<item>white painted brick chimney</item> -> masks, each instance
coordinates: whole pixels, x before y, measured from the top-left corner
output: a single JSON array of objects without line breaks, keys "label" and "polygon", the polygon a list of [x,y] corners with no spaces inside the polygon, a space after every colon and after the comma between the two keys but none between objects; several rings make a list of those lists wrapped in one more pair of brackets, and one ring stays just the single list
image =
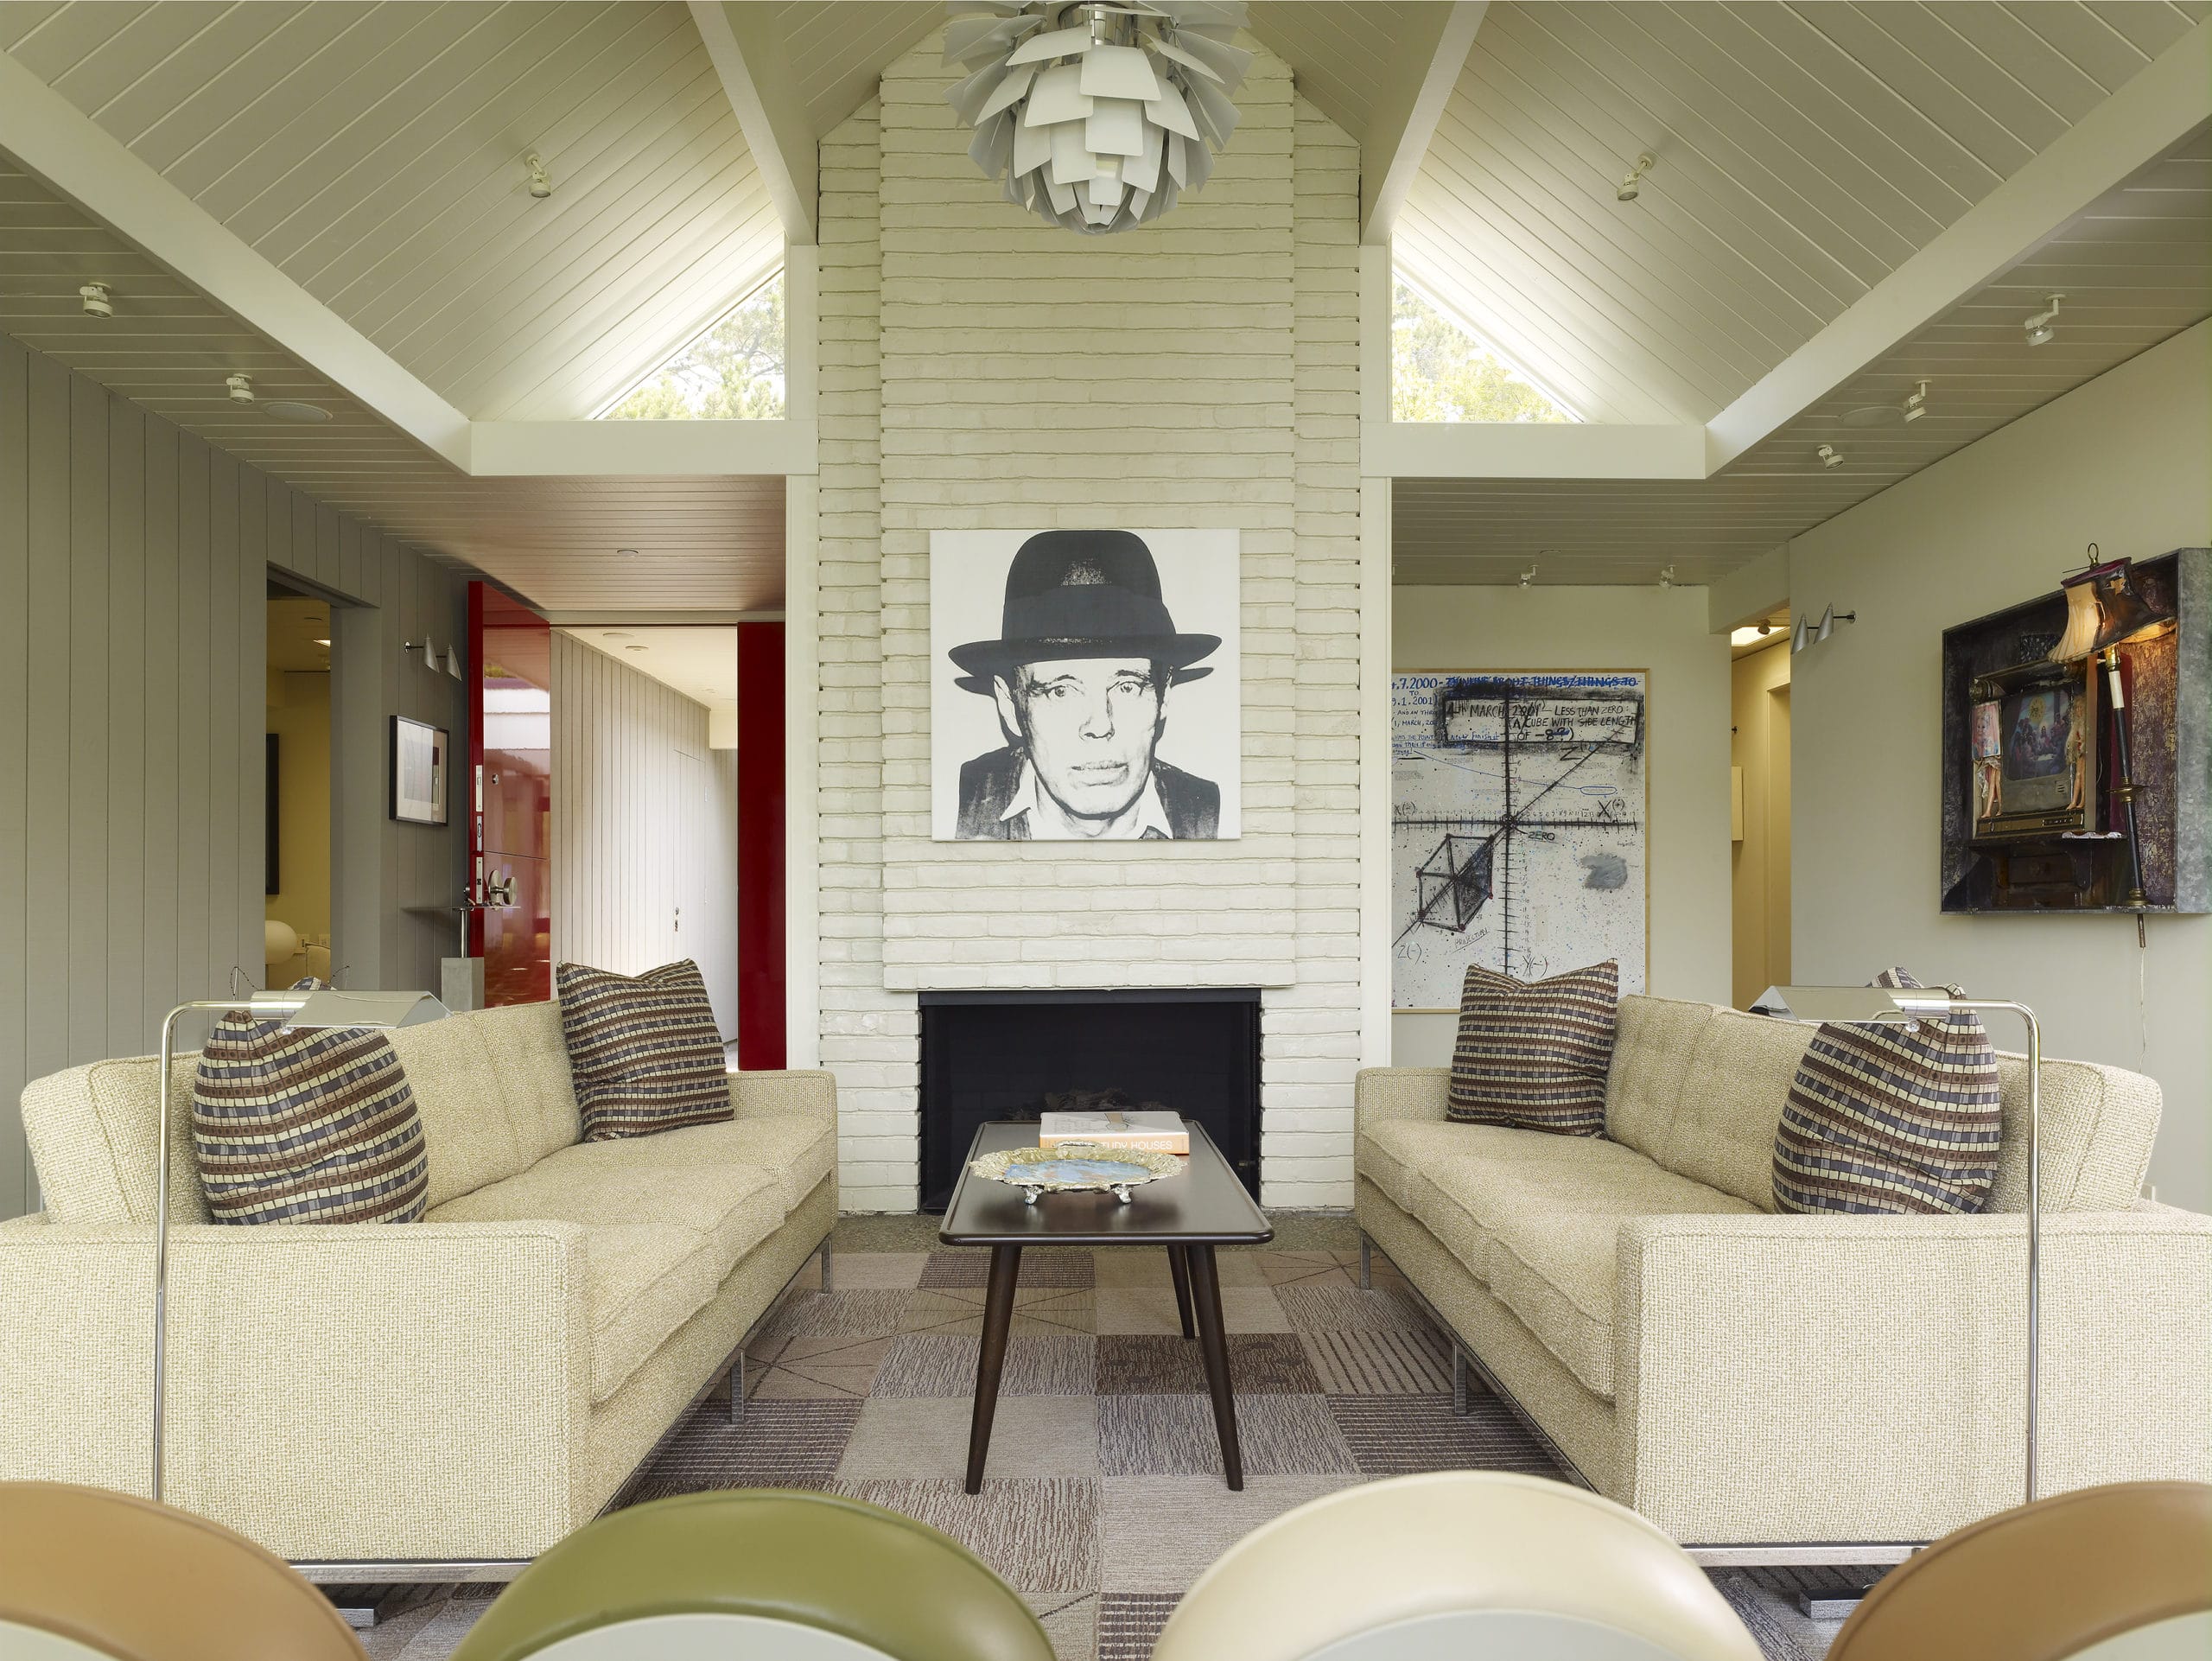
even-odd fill
[{"label": "white painted brick chimney", "polygon": [[[1253,984],[1263,987],[1262,1199],[1277,1206],[1343,1206],[1351,1199],[1351,1094],[1359,1056],[1359,379],[1357,144],[1294,92],[1287,68],[1263,51],[1238,97],[1243,120],[1211,183],[1152,227],[1105,239],[1071,236],[1007,206],[968,159],[934,36],[887,72],[880,97],[833,132],[822,149],[818,534],[818,831],[821,1058],[840,1079],[842,1204],[850,1211],[909,1211],[915,1204],[919,990]],[[928,803],[928,535],[935,529],[1235,527],[1243,533],[1243,837],[1239,841],[1149,847],[931,843]]]}]

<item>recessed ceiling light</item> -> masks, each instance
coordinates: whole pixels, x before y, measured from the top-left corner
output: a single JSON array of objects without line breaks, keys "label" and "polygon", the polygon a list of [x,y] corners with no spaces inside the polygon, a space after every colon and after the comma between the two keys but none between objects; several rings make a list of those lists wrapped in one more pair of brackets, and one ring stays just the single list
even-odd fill
[{"label": "recessed ceiling light", "polygon": [[649,647],[642,644],[632,644],[624,648],[628,652],[642,653],[648,651]]},{"label": "recessed ceiling light", "polygon": [[1904,410],[1895,404],[1880,404],[1857,407],[1847,411],[1841,417],[1841,424],[1853,428],[1873,428],[1903,423],[1907,418]]},{"label": "recessed ceiling light", "polygon": [[638,557],[639,550],[633,547],[618,547],[615,550],[616,555],[620,557],[629,558]]},{"label": "recessed ceiling light", "polygon": [[322,647],[329,647],[333,642],[327,638],[315,638],[313,643]]},{"label": "recessed ceiling light", "polygon": [[607,630],[601,632],[601,639],[612,640],[628,640],[634,638],[629,632]]},{"label": "recessed ceiling light", "polygon": [[278,399],[261,401],[257,406],[263,415],[279,421],[302,424],[316,424],[328,422],[333,418],[330,411],[323,407],[302,401]]}]

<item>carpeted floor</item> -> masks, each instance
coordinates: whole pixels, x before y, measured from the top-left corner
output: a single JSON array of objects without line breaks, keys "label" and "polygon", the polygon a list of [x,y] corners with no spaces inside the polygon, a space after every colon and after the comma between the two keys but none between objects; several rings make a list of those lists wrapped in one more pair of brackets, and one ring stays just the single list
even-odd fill
[{"label": "carpeted floor", "polygon": [[[1026,1252],[984,1492],[961,1492],[988,1254],[938,1247],[935,1218],[851,1218],[840,1222],[833,1292],[819,1292],[811,1267],[748,1345],[748,1410],[741,1426],[728,1423],[727,1398],[705,1402],[671,1437],[626,1497],[629,1502],[709,1488],[778,1485],[830,1490],[906,1511],[960,1539],[1025,1595],[1051,1632],[1061,1661],[1143,1661],[1181,1593],[1230,1543],[1263,1521],[1322,1493],[1378,1477],[1463,1467],[1554,1473],[1549,1456],[1500,1401],[1478,1393],[1464,1417],[1452,1413],[1448,1346],[1379,1256],[1372,1291],[1357,1287],[1357,1237],[1347,1218],[1286,1215],[1270,1248],[1222,1252],[1219,1269],[1248,1481],[1241,1494],[1225,1490],[1196,1344],[1182,1340],[1164,1251],[1037,1250]],[[1773,1661],[1818,1661],[1835,1629],[1798,1614],[1789,1577],[1730,1570],[1715,1578]],[[496,1588],[419,1594],[365,1636],[378,1661],[443,1661]]]}]

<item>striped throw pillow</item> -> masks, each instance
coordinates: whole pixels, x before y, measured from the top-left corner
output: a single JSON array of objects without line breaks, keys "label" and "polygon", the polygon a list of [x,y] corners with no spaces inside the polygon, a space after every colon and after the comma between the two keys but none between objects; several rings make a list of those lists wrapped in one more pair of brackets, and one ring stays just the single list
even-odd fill
[{"label": "striped throw pillow", "polygon": [[[1822,1023],[1801,1062],[1783,1111],[1774,1154],[1774,1193],[1779,1211],[1898,1214],[1980,1212],[1987,1203],[1995,1173],[2001,1130],[1999,1079],[1994,1048],[1978,1016],[1961,1010],[1939,1020],[1898,1023]],[[1878,975],[1877,985],[1905,989],[1920,984],[1899,968]]]},{"label": "striped throw pillow", "polygon": [[722,1042],[698,967],[688,958],[632,977],[567,962],[557,966],[557,983],[562,1018],[585,1142],[642,1136],[688,1125],[728,1120],[734,1117]]},{"label": "striped throw pillow", "polygon": [[[410,1222],[424,1214],[429,1162],[416,1106],[397,1053],[382,1032],[362,1028],[283,1030],[282,1020],[255,1020],[243,1009],[226,1015],[203,1049],[194,1078],[192,1118],[198,1169],[213,1220],[226,1224]],[[293,990],[319,986],[308,980]]]},{"label": "striped throw pillow", "polygon": [[1543,981],[1528,983],[1471,964],[1465,971],[1447,1105],[1450,1119],[1576,1136],[1603,1136],[1606,1085],[1615,1034],[1618,965],[1611,960]]}]

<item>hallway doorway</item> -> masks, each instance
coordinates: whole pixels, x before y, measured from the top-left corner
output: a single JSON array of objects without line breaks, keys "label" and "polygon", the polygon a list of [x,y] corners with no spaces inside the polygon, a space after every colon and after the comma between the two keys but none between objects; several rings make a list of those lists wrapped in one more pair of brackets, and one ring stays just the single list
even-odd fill
[{"label": "hallway doorway", "polygon": [[1732,1002],[1740,1009],[1748,1007],[1766,988],[1789,981],[1791,950],[1790,795],[1790,653],[1788,610],[1732,634]]},{"label": "hallway doorway", "polygon": [[260,983],[282,988],[305,976],[332,979],[332,680],[334,632],[329,602],[270,581],[265,602],[264,842],[264,957]]}]

